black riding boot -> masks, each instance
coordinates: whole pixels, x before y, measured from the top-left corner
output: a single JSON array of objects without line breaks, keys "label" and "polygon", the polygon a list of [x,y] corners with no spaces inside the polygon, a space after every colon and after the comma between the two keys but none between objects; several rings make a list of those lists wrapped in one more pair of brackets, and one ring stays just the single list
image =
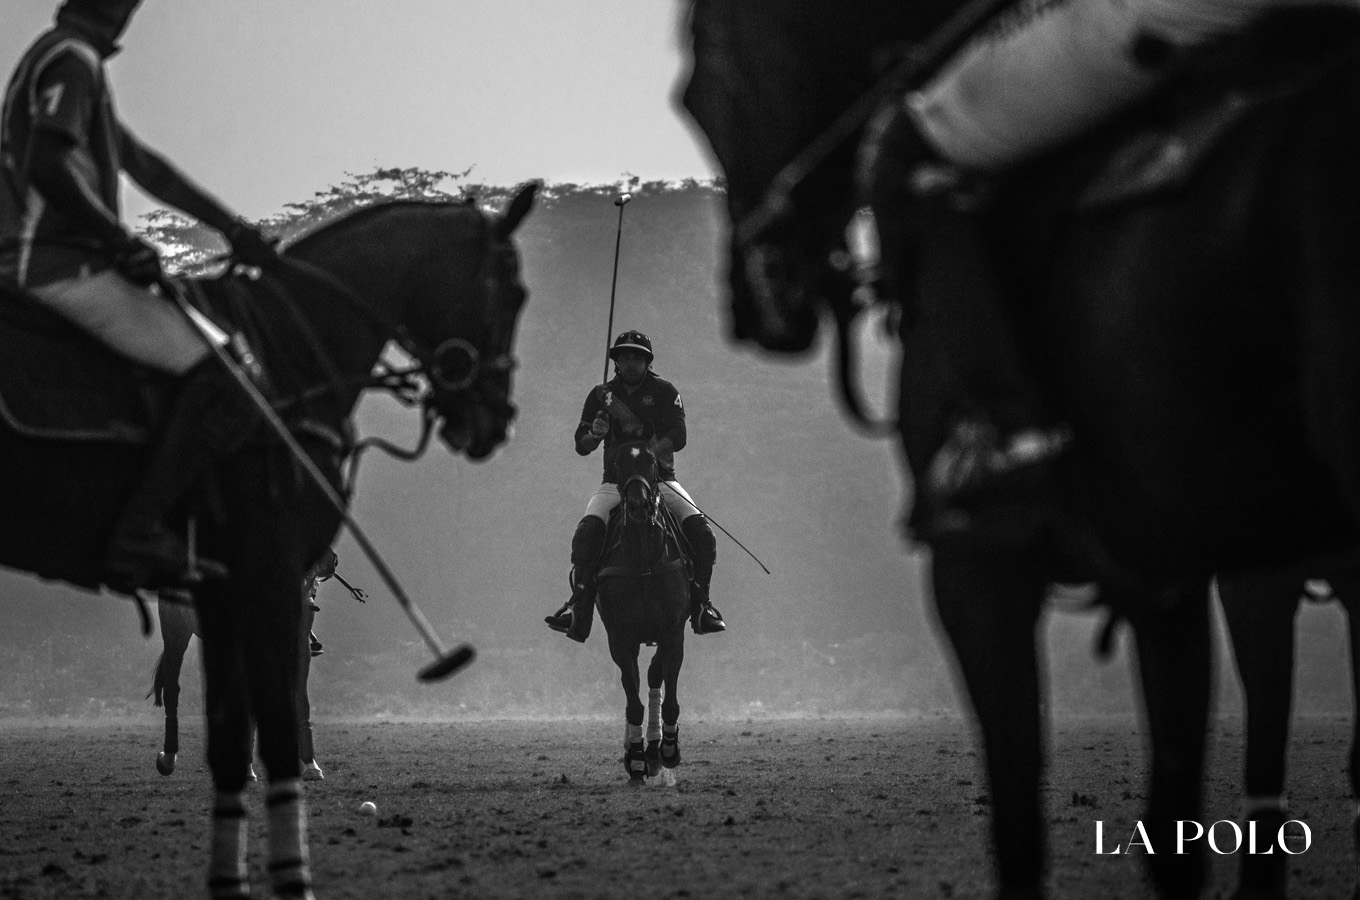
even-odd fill
[{"label": "black riding boot", "polygon": [[564,633],[574,641],[583,642],[588,638],[593,622],[596,580],[595,576],[604,547],[606,532],[605,523],[593,515],[587,515],[578,524],[572,543],[571,560],[573,567],[571,575],[572,596],[561,609],[552,615],[545,617],[545,621],[552,630]]},{"label": "black riding boot", "polygon": [[700,635],[726,631],[726,626],[722,616],[712,604],[709,595],[709,585],[716,558],[716,541],[707,519],[701,513],[687,517],[682,523],[681,529],[693,553],[693,569],[690,586],[691,625],[694,632]]},{"label": "black riding boot", "polygon": [[914,525],[928,527],[923,519],[947,520],[956,510],[1047,495],[1051,464],[1070,441],[1069,429],[1051,418],[1030,359],[1024,354],[1024,312],[1005,291],[986,227],[981,189],[967,190],[962,172],[940,159],[898,102],[870,125],[858,171],[862,198],[873,207],[882,251],[878,292],[901,303],[903,341],[909,352],[923,348],[916,365],[933,369],[918,381],[934,385],[912,397],[914,419],[929,442],[926,464],[921,480]]},{"label": "black riding boot", "polygon": [[185,496],[204,471],[240,447],[258,424],[259,412],[225,367],[213,356],[195,365],[183,376],[162,433],[153,448],[142,478],[116,521],[104,561],[104,580],[110,588],[130,593],[136,589],[192,584],[206,577],[226,574],[222,564],[203,559],[190,559],[185,539],[167,526],[166,517]]}]

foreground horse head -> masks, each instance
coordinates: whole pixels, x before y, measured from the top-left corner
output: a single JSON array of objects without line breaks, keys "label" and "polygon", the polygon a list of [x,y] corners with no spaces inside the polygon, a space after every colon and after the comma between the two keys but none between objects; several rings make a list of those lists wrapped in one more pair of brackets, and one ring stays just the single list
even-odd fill
[{"label": "foreground horse head", "polygon": [[[729,0],[694,0],[692,17],[693,67],[682,102],[703,131],[724,173],[731,230],[728,261],[732,335],[774,351],[805,351],[815,341],[821,310],[849,307],[854,289],[845,229],[856,209],[851,166],[861,128],[855,125],[824,147],[816,165],[800,166],[794,157],[819,138],[826,126],[863,94],[898,49],[895,40],[922,38],[951,4],[946,0],[906,3],[895,0],[861,0],[851,7],[809,0],[776,3]],[[797,105],[783,101],[785,97],[799,97]]]},{"label": "foreground horse head", "polygon": [[[1360,308],[1353,302],[1360,273],[1353,251],[1360,229],[1350,198],[1360,192],[1360,26],[1351,11],[1283,11],[1208,61],[1197,80],[1140,112],[1152,141],[1125,145],[1138,122],[1114,123],[1110,131],[1029,166],[1000,187],[986,227],[1042,382],[1076,438],[1059,479],[1058,528],[1047,525],[1023,545],[992,552],[968,532],[935,540],[932,573],[935,605],[978,719],[992,793],[1000,895],[1042,896],[1043,851],[1041,677],[1034,644],[1046,586],[1078,555],[1133,626],[1153,760],[1146,825],[1154,846],[1174,842],[1174,822],[1199,818],[1210,677],[1208,575],[1251,563],[1266,565],[1355,544],[1360,503]],[[771,156],[792,157],[834,118],[817,99],[823,88],[841,97],[837,73],[818,70],[819,52],[850,32],[798,2],[780,5],[694,0],[695,73],[685,98],[725,166],[735,156],[732,208],[737,239],[754,232],[740,220],[753,204],[752,172],[769,172]],[[904,327],[899,424],[905,459],[919,478],[941,441],[940,384],[949,379],[961,322],[982,308],[951,248],[938,241],[923,262],[921,318]],[[1187,146],[1154,143],[1188,125],[1228,138],[1181,156],[1199,162],[1155,183],[1156,190],[1129,190],[1129,180],[1075,184],[1078,175],[1112,171],[1104,162],[1120,148],[1183,151]],[[1148,854],[1152,882],[1163,897],[1195,897],[1205,882],[1203,850],[1192,846],[1185,855]],[[878,30],[840,72],[863,73],[875,47],[896,37],[920,39],[911,16],[840,3],[835,15],[872,21]],[[770,347],[790,347],[807,334],[796,314],[814,294],[794,286],[778,290],[792,310],[746,333]],[[787,216],[825,216],[820,233],[830,236],[844,222],[844,205],[776,183]],[[750,18],[801,13],[804,27],[773,28],[768,42]],[[746,77],[772,48],[796,77],[775,64],[768,79]],[[736,316],[748,302],[763,289],[756,281],[733,285]],[[848,172],[808,172],[800,183],[848,185]],[[820,157],[828,170],[846,165],[843,152]]]},{"label": "foreground horse head", "polygon": [[[615,451],[616,481],[622,500],[611,522],[597,579],[599,615],[608,635],[611,658],[619,668],[626,697],[625,768],[634,783],[679,765],[678,722],[678,677],[683,661],[685,624],[689,616],[688,579],[677,526],[660,501],[657,460],[647,440],[622,443]],[[644,642],[657,646],[647,673],[648,688],[646,745],[642,744],[644,707],[640,695],[639,648]]]},{"label": "foreground horse head", "polygon": [[[362,391],[372,386],[422,398],[427,431],[437,423],[448,448],[481,460],[505,440],[515,411],[510,399],[515,324],[526,297],[510,236],[533,202],[530,185],[497,217],[466,204],[395,202],[371,206],[322,228],[289,248],[280,267],[256,283],[224,278],[194,288],[213,313],[246,335],[269,376],[280,415],[317,468],[340,491],[354,446],[349,418]],[[270,875],[276,894],[310,897],[305,807],[301,798],[298,690],[305,644],[299,588],[307,571],[334,541],[341,515],[314,484],[296,477],[297,467],[279,441],[250,442],[213,468],[211,500],[193,503],[204,553],[227,564],[229,577],[201,584],[193,592],[202,641],[209,763],[215,792],[209,878],[220,895],[245,895],[247,819],[241,795],[250,767],[252,722],[268,777]],[[120,504],[139,473],[144,447],[105,439],[39,439],[3,420],[0,431],[0,564],[86,587],[99,587],[105,542]],[[398,341],[417,364],[411,372],[374,371],[388,340]]]}]

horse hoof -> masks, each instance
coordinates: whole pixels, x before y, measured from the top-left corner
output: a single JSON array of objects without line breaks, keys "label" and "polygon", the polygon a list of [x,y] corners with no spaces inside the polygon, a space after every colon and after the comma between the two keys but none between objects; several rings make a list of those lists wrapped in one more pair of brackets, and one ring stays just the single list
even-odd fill
[{"label": "horse hoof", "polygon": [[661,764],[666,768],[671,769],[675,768],[681,763],[681,755],[678,744],[678,737],[664,737],[659,747]]},{"label": "horse hoof", "polygon": [[157,754],[156,763],[156,768],[159,774],[163,776],[169,776],[174,772],[175,768],[176,756],[163,751]]},{"label": "horse hoof", "polygon": [[631,782],[641,782],[648,774],[648,764],[646,760],[642,742],[638,741],[629,744],[623,761]]},{"label": "horse hoof", "polygon": [[647,767],[647,777],[655,777],[662,769],[662,765],[659,740],[649,740],[644,751],[644,756]]},{"label": "horse hoof", "polygon": [[302,771],[302,779],[305,781],[317,781],[324,780],[324,772],[316,761],[312,760],[304,763]]}]

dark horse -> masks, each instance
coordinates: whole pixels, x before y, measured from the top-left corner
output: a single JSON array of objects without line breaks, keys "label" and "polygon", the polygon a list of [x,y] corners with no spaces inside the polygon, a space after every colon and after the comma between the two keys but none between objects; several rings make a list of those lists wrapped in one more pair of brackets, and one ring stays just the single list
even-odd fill
[{"label": "dark horse", "polygon": [[[322,228],[289,247],[276,271],[262,281],[269,294],[256,303],[218,285],[204,287],[209,296],[226,295],[215,312],[249,331],[279,399],[276,403],[306,452],[336,487],[342,486],[342,467],[353,447],[349,415],[364,388],[394,384],[392,372],[373,372],[387,341],[399,339],[428,383],[425,425],[444,420],[438,433],[451,450],[482,460],[504,441],[515,409],[510,400],[516,320],[527,296],[510,236],[532,205],[533,185],[512,200],[503,215],[491,216],[465,203],[396,202],[369,207]],[[297,692],[302,607],[297,594],[305,572],[331,545],[342,519],[320,491],[302,478],[281,442],[261,438],[217,465],[197,517],[203,555],[226,563],[230,576],[198,585],[193,594],[202,636],[208,761],[216,794],[208,878],[216,896],[247,894],[246,815],[241,801],[256,729],[268,780],[270,875],[277,895],[311,896],[304,803],[300,795]],[[120,502],[139,473],[145,446],[123,442],[39,439],[6,425],[0,428],[0,564],[89,588],[99,588],[104,547]]]},{"label": "dark horse", "polygon": [[[199,634],[197,617],[193,609],[191,596],[178,591],[164,591],[158,595],[157,612],[163,648],[153,670],[153,684],[148,696],[153,698],[154,705],[165,709],[163,748],[156,756],[156,770],[167,777],[174,772],[179,745],[178,719],[181,668],[191,638]],[[315,598],[318,583],[335,575],[336,557],[333,551],[327,551],[321,560],[307,572],[301,591],[302,613],[298,662],[298,680],[296,700],[299,723],[299,749],[303,780],[324,780],[324,772],[316,760],[310,714],[311,710],[308,687],[312,657],[321,652],[318,645],[314,648],[312,630],[317,608]],[[362,600],[362,593],[350,588],[356,597]]]},{"label": "dark horse", "polygon": [[[1286,786],[1286,762],[1294,684],[1296,615],[1301,602],[1337,599],[1346,613],[1352,657],[1351,674],[1352,696],[1360,698],[1360,668],[1354,661],[1360,649],[1360,566],[1352,559],[1314,560],[1302,565],[1243,571],[1218,578],[1217,587],[1242,688],[1246,723],[1245,740],[1244,795],[1249,817],[1259,823],[1258,831],[1270,838],[1289,820]],[[1279,855],[1242,857],[1238,888],[1233,900],[1282,899],[1287,895],[1288,858]],[[1354,717],[1348,768],[1353,799],[1360,800],[1360,718]],[[1360,818],[1352,834],[1360,846]]]},{"label": "dark horse", "polygon": [[[625,767],[633,783],[679,765],[677,683],[684,656],[684,632],[689,613],[687,559],[682,549],[681,530],[661,502],[656,458],[646,440],[621,444],[614,454],[621,500],[612,517],[597,579],[597,603],[601,620],[608,634],[610,655],[620,671],[626,699]],[[647,742],[643,745],[643,706],[640,696],[639,650],[643,643],[657,646],[646,675],[649,691]]]},{"label": "dark horse", "polygon": [[[1035,635],[1047,582],[1095,575],[1109,604],[1133,629],[1153,769],[1145,825],[1156,854],[1146,858],[1161,897],[1196,897],[1204,883],[1204,848],[1173,854],[1175,820],[1199,820],[1210,693],[1211,649],[1207,587],[1211,574],[1355,546],[1360,492],[1360,256],[1360,163],[1360,24],[1349,10],[1300,8],[1276,13],[1187,72],[1182,82],[1110,128],[1009,175],[984,213],[992,253],[1045,390],[1075,435],[1060,475],[1062,529],[1030,509],[1003,510],[1036,522],[1032,540],[991,548],[982,534],[963,533],[933,541],[935,607],[978,721],[991,789],[999,897],[1042,897],[1045,862],[1040,668]],[[694,70],[684,97],[727,174],[733,227],[733,325],[736,335],[784,351],[805,349],[815,337],[819,308],[829,305],[841,324],[854,318],[852,286],[843,271],[845,226],[856,208],[851,169],[860,128],[851,126],[812,155],[798,155],[877,81],[877,58],[920,41],[956,3],[746,3],[739,0],[694,0]],[[897,430],[916,483],[946,431],[940,396],[969,325],[987,320],[988,301],[967,282],[974,269],[941,234],[926,233],[919,302],[900,317],[903,349]],[[1176,160],[1149,181],[1109,176],[1104,164],[1132,145],[1147,159]],[[900,260],[911,248],[888,241],[884,261]],[[1104,179],[1103,200],[1072,199]],[[879,234],[903,234],[903,222],[879,222]]]}]

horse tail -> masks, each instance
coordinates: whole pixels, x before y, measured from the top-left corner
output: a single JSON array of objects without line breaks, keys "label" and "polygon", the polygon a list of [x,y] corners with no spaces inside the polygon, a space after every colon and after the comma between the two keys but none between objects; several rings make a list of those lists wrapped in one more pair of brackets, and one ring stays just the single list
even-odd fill
[{"label": "horse tail", "polygon": [[153,706],[158,707],[163,706],[163,691],[165,680],[163,672],[164,652],[162,652],[155,665],[153,671],[153,681],[152,688],[145,697],[151,698],[154,694]]}]

